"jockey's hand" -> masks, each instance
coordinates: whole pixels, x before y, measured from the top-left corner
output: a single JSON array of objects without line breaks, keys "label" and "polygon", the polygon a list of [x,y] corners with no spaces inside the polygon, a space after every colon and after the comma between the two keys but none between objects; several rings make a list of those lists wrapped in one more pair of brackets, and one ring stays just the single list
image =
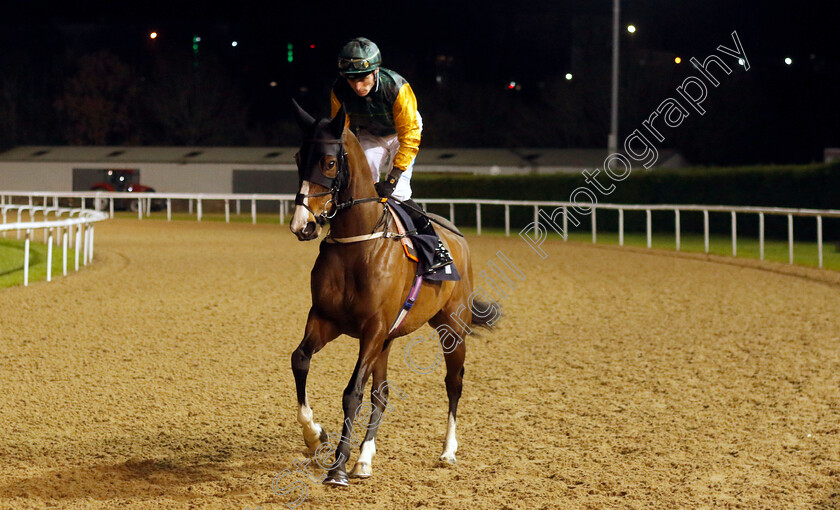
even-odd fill
[{"label": "jockey's hand", "polygon": [[389,198],[395,190],[396,184],[402,172],[401,170],[394,168],[388,175],[386,179],[375,184],[376,191],[379,197],[385,198]]}]

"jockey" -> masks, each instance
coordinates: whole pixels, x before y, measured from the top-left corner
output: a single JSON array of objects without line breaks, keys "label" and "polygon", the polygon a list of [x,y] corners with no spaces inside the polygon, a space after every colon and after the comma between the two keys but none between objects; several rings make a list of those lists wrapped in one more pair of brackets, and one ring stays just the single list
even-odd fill
[{"label": "jockey", "polygon": [[[411,87],[403,77],[394,71],[381,67],[381,54],[376,44],[365,38],[359,37],[348,42],[339,53],[338,66],[340,76],[333,85],[331,93],[331,114],[333,118],[343,105],[347,113],[347,124],[356,135],[366,155],[378,195],[382,197],[393,197],[407,204],[407,212],[411,217],[419,234],[425,234],[437,237],[430,220],[418,212],[422,209],[411,200],[412,190],[410,184],[415,158],[419,149],[422,127],[422,119],[417,109],[417,101]],[[430,271],[445,266],[454,261],[439,239]],[[379,182],[380,174],[387,171],[386,180]]]}]

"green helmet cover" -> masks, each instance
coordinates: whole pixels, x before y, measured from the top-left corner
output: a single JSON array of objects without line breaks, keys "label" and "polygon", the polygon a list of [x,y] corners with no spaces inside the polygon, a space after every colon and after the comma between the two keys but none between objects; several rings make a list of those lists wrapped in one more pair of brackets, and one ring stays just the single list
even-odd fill
[{"label": "green helmet cover", "polygon": [[381,61],[381,55],[378,46],[368,39],[363,37],[358,37],[346,43],[339,53],[338,60],[338,67],[339,71],[342,76],[353,75],[364,75],[369,73],[380,67]]}]

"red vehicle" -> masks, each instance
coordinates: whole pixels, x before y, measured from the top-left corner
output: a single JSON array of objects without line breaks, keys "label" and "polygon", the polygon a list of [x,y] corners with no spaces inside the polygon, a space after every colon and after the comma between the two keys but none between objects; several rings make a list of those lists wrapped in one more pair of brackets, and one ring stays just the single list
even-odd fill
[{"label": "red vehicle", "polygon": [[[121,192],[144,193],[144,192],[155,193],[154,189],[139,183],[139,172],[132,169],[114,169],[103,171],[104,176],[107,180],[93,184],[90,189],[94,191]],[[137,199],[114,199],[114,210],[124,210],[137,211],[138,203]],[[98,210],[104,210],[108,209],[108,198],[97,199],[96,205]],[[162,209],[162,200],[152,200],[151,206],[152,210],[158,210]]]}]

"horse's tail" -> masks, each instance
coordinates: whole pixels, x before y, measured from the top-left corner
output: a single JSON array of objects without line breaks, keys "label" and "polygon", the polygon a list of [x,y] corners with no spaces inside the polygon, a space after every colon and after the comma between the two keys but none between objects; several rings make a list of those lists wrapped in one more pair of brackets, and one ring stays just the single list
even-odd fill
[{"label": "horse's tail", "polygon": [[491,329],[501,317],[501,306],[496,302],[492,300],[488,303],[473,297],[472,303],[470,305],[472,313],[472,317],[471,324],[474,325]]}]

